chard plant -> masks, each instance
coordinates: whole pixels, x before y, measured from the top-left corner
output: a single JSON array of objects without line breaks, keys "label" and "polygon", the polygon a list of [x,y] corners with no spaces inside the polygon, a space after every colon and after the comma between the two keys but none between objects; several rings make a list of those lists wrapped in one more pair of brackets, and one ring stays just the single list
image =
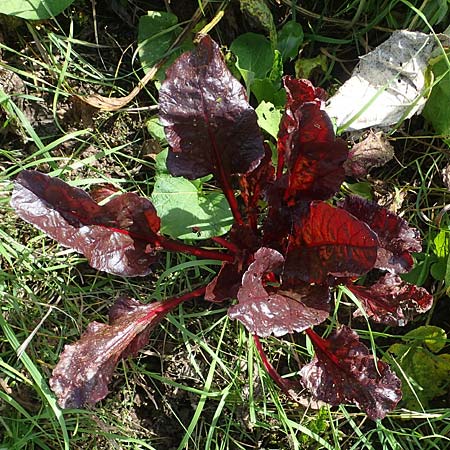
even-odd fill
[{"label": "chard plant", "polygon": [[[214,236],[215,249],[185,243],[162,234],[160,217],[150,201],[133,193],[117,193],[109,188],[97,191],[92,196],[80,189],[36,171],[24,170],[16,179],[11,203],[18,215],[64,245],[84,254],[93,268],[122,276],[146,276],[162,251],[181,252],[203,258],[222,261],[220,271],[210,283],[176,297],[148,304],[126,297],[118,298],[109,313],[109,323],[92,322],[77,342],[66,346],[53,372],[50,384],[62,408],[77,407],[95,403],[107,396],[109,383],[119,360],[134,354],[147,344],[152,329],[171,311],[183,302],[199,296],[210,302],[237,300],[228,310],[229,317],[240,320],[252,336],[265,368],[285,394],[293,398],[306,387],[313,398],[334,405],[353,402],[372,419],[382,419],[401,400],[401,382],[387,364],[375,357],[348,326],[341,326],[325,339],[312,329],[329,318],[333,292],[341,286],[360,306],[354,313],[391,326],[404,325],[417,314],[427,311],[432,306],[432,297],[426,290],[403,281],[399,276],[413,268],[412,253],[421,250],[419,234],[401,218],[376,204],[354,196],[338,201],[332,200],[345,178],[344,165],[348,158],[347,144],[335,136],[331,121],[323,109],[326,93],[308,81],[285,77],[283,81],[287,99],[280,125],[275,159],[269,147],[265,147],[254,109],[249,105],[244,88],[230,73],[215,42],[208,36],[203,36],[194,50],[182,54],[168,70],[159,94],[160,119],[170,147],[167,158],[167,168],[171,175],[195,180],[211,174],[227,199],[234,221],[226,236]],[[300,368],[298,380],[284,379],[268,361],[259,338],[273,335],[277,337],[296,332],[306,332],[315,350],[314,359]],[[378,280],[370,286],[361,285],[359,279],[371,271]]]}]

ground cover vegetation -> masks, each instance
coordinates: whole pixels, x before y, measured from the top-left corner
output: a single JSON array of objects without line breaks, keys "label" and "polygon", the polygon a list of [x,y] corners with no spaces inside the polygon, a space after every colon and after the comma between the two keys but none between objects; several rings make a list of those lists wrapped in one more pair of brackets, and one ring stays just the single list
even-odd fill
[{"label": "ground cover vegetation", "polygon": [[366,136],[336,131],[324,108],[327,96],[340,86],[361,55],[385,40],[396,29],[443,32],[449,21],[447,3],[371,2],[308,4],[257,1],[116,3],[56,2],[54,10],[9,4],[1,17],[2,169],[1,287],[2,297],[1,421],[4,448],[447,448],[449,440],[448,406],[450,362],[447,346],[449,269],[448,186],[448,62],[443,45],[430,64],[425,113],[385,131],[396,158],[386,165],[351,146]]}]

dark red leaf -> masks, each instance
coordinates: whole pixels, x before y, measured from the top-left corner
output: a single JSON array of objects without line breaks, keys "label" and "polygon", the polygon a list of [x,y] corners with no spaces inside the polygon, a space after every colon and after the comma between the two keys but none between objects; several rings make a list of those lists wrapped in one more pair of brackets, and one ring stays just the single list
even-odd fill
[{"label": "dark red leaf", "polygon": [[241,287],[237,295],[239,303],[229,309],[228,313],[231,318],[240,320],[251,333],[264,337],[272,334],[279,336],[296,331],[300,332],[312,326],[323,322],[329,315],[329,291],[327,287],[299,283],[294,286],[275,288],[264,282],[264,276],[280,269],[284,261],[283,256],[275,250],[268,248],[260,248],[255,255],[255,260],[244,274]]},{"label": "dark red leaf", "polygon": [[63,408],[78,408],[88,404],[94,404],[104,398],[108,393],[108,386],[118,361],[136,353],[147,344],[150,332],[165,316],[181,303],[192,298],[204,295],[205,288],[203,287],[181,296],[169,299],[163,302],[156,302],[149,304],[142,304],[136,300],[125,297],[119,298],[110,310],[109,317],[109,324],[92,322],[78,342],[70,345],[66,345],[54,370],[50,383],[51,388],[57,396],[59,405]]},{"label": "dark red leaf", "polygon": [[390,212],[385,208],[357,196],[350,196],[339,206],[369,225],[372,230],[377,234],[379,243],[377,259],[375,266],[376,268],[388,270],[397,273],[404,273],[409,271],[412,267],[414,262],[410,252],[417,252],[421,251],[421,244],[418,230],[410,227],[407,222],[395,214]]},{"label": "dark red leaf", "polygon": [[284,269],[284,276],[289,279],[298,279],[310,283],[325,283],[329,275],[337,277],[348,277],[361,275],[373,268],[377,254],[377,241],[376,236],[365,223],[357,219],[342,209],[335,208],[323,202],[311,202],[308,213],[300,216],[294,223],[288,247]]},{"label": "dark red leaf", "polygon": [[219,272],[213,280],[206,286],[205,300],[213,302],[222,302],[236,298],[239,289],[241,285],[242,274],[242,270],[239,263],[232,263],[224,262]]},{"label": "dark red leaf", "polygon": [[108,386],[119,359],[135,353],[147,343],[149,334],[151,330],[163,316],[161,315],[162,303],[158,302],[146,305],[129,298],[120,298],[114,306],[110,318],[110,325],[96,322],[90,323],[86,331],[76,343],[66,346],[54,371],[50,382],[50,386],[57,396],[59,405],[63,408],[78,408],[88,404],[94,404],[104,398],[108,393]]},{"label": "dark red leaf", "polygon": [[248,222],[253,230],[257,230],[257,221],[259,213],[259,209],[258,204],[262,199],[268,188],[274,181],[275,170],[272,164],[272,153],[270,148],[266,148],[265,156],[261,161],[257,168],[250,172],[239,177],[239,182],[241,189],[241,197],[244,203],[246,209]]},{"label": "dark red leaf", "polygon": [[291,153],[292,157],[288,164],[288,173],[282,177],[287,177],[287,188],[284,194],[284,200],[289,204],[294,204],[299,200],[307,201],[312,200],[324,200],[333,196],[339,189],[345,177],[343,165],[347,157],[347,144],[338,138],[335,142],[309,142],[302,144],[296,145]]},{"label": "dark red leaf", "polygon": [[359,408],[365,411],[369,418],[374,420],[384,418],[388,412],[393,410],[401,398],[401,382],[398,378],[390,369],[388,365],[380,360],[375,361],[368,348],[360,342],[357,334],[347,327],[343,326],[327,339],[323,339],[311,330],[308,333],[313,343],[316,353],[313,361],[302,368],[300,372],[305,385],[313,394],[318,399],[334,405],[338,405],[348,402],[356,404]]},{"label": "dark red leaf", "polygon": [[236,250],[234,253],[234,261],[230,262],[224,262],[218,274],[208,285],[206,289],[205,299],[214,302],[221,302],[226,300],[235,299],[242,282],[242,276],[252,259],[253,254],[260,246],[260,240],[251,227],[247,225],[240,225],[235,223],[232,228],[229,234],[229,242]]},{"label": "dark red leaf", "polygon": [[[391,274],[387,274],[371,286],[366,287],[355,285],[347,285],[350,290],[361,302],[367,316],[378,322],[393,326],[404,326],[418,314],[424,313],[430,309],[433,303],[433,297],[423,288],[415,286],[404,281],[398,276]],[[354,317],[364,315],[361,311],[357,310],[354,314]]]},{"label": "dark red leaf", "polygon": [[[297,114],[305,104],[309,104],[313,111],[319,110],[326,97],[325,91],[320,88],[315,88],[309,80],[301,79],[295,79],[289,76],[284,76],[283,82],[286,93],[286,100],[285,111],[282,118],[278,135],[278,141],[277,145],[279,156],[279,166],[283,164],[286,156],[289,159],[293,135],[297,133],[301,116]],[[334,140],[334,135],[333,128],[329,126],[329,119],[325,119],[326,123],[321,128],[319,124],[317,131],[311,136],[308,132],[296,137],[303,142],[310,142],[315,140],[315,137],[319,136],[319,141],[324,142]]]},{"label": "dark red leaf", "polygon": [[212,173],[222,182],[232,174],[247,173],[256,167],[264,154],[262,135],[257,124],[256,113],[247,101],[245,90],[241,84],[232,76],[223,59],[218,46],[209,36],[204,36],[194,51],[185,53],[179,57],[167,72],[166,79],[163,83],[159,92],[159,105],[161,122],[164,126],[170,149],[167,161],[168,170],[175,176],[183,176],[190,179],[198,178]]},{"label": "dark red leaf", "polygon": [[[345,176],[343,165],[347,157],[347,145],[342,139],[336,139],[331,120],[323,109],[324,91],[313,87],[309,80],[297,80],[285,76],[284,81],[287,97],[287,102],[285,112],[281,122],[278,141],[278,184],[285,189],[284,198],[288,203],[293,204],[298,200],[306,201],[327,199],[337,192]],[[282,167],[285,163],[288,172],[282,176]]]},{"label": "dark red leaf", "polygon": [[21,218],[35,226],[62,244],[84,254],[92,267],[111,273],[126,276],[143,276],[151,272],[150,267],[157,259],[153,243],[159,228],[159,219],[153,206],[149,201],[132,193],[128,193],[117,196],[101,207],[87,193],[80,189],[72,187],[57,178],[53,178],[35,171],[25,170],[17,177],[12,197],[11,204]]}]

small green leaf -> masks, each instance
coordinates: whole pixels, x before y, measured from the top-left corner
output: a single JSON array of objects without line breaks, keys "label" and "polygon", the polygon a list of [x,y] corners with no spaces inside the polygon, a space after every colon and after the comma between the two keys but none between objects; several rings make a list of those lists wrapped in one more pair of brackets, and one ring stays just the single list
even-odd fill
[{"label": "small green leaf", "polygon": [[327,59],[325,55],[321,54],[313,58],[300,58],[296,61],[295,66],[295,73],[297,78],[304,78],[309,79],[311,76],[311,74],[314,70],[319,69],[323,72],[327,72]]},{"label": "small green leaf", "polygon": [[158,174],[155,179],[154,189],[151,199],[161,220],[161,232],[173,238],[188,239],[205,239],[222,235],[229,231],[233,222],[233,218],[227,201],[224,195],[216,191],[206,191],[200,181],[196,180],[197,186],[192,182],[182,177],[174,177],[168,174]]},{"label": "small green leaf", "polygon": [[263,101],[269,102],[273,104],[277,107],[284,107],[286,100],[286,95],[285,90],[278,87],[278,85],[267,78],[263,79],[256,79],[253,83],[251,89],[252,92],[255,96],[259,104]]},{"label": "small green leaf", "polygon": [[348,191],[350,194],[357,195],[366,199],[370,201],[374,200],[373,199],[372,185],[368,182],[364,182],[348,183],[344,182],[343,185],[344,190]]},{"label": "small green leaf", "polygon": [[441,230],[436,236],[433,241],[433,251],[436,256],[437,261],[431,266],[430,272],[433,277],[437,280],[441,281],[445,281],[446,288],[450,286],[450,262],[449,258],[450,250],[450,236],[448,230]]},{"label": "small green leaf", "polygon": [[270,43],[263,35],[252,33],[245,33],[234,40],[230,47],[230,49],[237,59],[236,65],[240,72],[249,91],[252,84],[255,79],[265,79],[273,67],[274,57],[274,52]]},{"label": "small green leaf", "polygon": [[269,134],[276,139],[278,134],[279,125],[281,120],[281,112],[275,108],[273,104],[269,102],[262,101],[255,110],[258,118],[257,120],[260,127]]},{"label": "small green leaf", "polygon": [[438,134],[445,135],[450,135],[450,70],[444,57],[442,57],[432,68],[435,80],[439,81],[433,86],[431,94],[427,101],[422,114],[425,118],[433,127]]},{"label": "small green leaf", "polygon": [[401,278],[409,283],[413,284],[417,286],[423,286],[428,279],[430,271],[432,266],[437,260],[436,255],[423,252],[418,253],[414,253],[414,257],[415,263],[412,270],[409,273],[401,274]]},{"label": "small green leaf", "polygon": [[[147,16],[142,16],[139,21],[138,32],[138,50],[140,61],[145,73],[167,55],[168,50],[182,30],[178,23],[178,18],[174,14],[165,12],[153,11],[148,11]],[[156,78],[162,81],[165,77],[165,69],[183,52],[193,47],[192,43],[187,39],[183,44],[171,53],[169,59],[158,72]]]},{"label": "small green leaf", "polygon": [[153,139],[156,139],[161,142],[167,142],[165,134],[164,129],[160,122],[159,117],[155,116],[149,119],[146,124],[147,125],[147,129],[149,133]]},{"label": "small green leaf", "polygon": [[284,61],[291,59],[293,59],[298,56],[299,49],[303,41],[304,35],[303,30],[300,24],[294,21],[288,21],[281,29],[278,34],[277,48],[280,52]]},{"label": "small green leaf", "polygon": [[163,149],[160,153],[156,155],[155,160],[155,169],[156,175],[165,174],[169,174],[166,163],[166,161],[168,153],[168,148]]},{"label": "small green leaf", "polygon": [[0,9],[0,13],[19,17],[30,20],[40,20],[47,19],[60,13],[70,5],[75,0],[3,0]]},{"label": "small green leaf", "polygon": [[448,380],[450,376],[450,354],[435,355],[446,345],[446,334],[444,330],[435,326],[422,326],[406,334],[403,339],[407,344],[393,344],[389,349],[389,353],[396,356],[396,360],[401,369],[393,365],[398,375],[402,380],[403,399],[407,408],[415,410],[428,407],[431,400],[448,392]]},{"label": "small green leaf", "polygon": [[419,345],[424,344],[432,351],[436,353],[443,349],[446,343],[447,336],[445,331],[439,327],[435,326],[428,325],[419,327],[409,332],[403,336],[403,340],[409,343]]}]

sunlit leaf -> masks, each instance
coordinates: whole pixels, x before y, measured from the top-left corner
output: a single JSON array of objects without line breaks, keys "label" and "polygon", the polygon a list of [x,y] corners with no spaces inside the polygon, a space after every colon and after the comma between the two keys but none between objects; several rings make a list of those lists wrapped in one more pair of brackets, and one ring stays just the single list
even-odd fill
[{"label": "sunlit leaf", "polygon": [[302,368],[300,373],[306,386],[314,395],[318,399],[334,405],[345,403],[353,403],[366,412],[369,418],[374,420],[384,418],[386,414],[394,409],[401,398],[401,382],[385,362],[375,359],[366,346],[361,343],[357,334],[347,327],[343,326],[325,340],[313,332],[308,333],[314,345],[315,355],[313,361]]}]

